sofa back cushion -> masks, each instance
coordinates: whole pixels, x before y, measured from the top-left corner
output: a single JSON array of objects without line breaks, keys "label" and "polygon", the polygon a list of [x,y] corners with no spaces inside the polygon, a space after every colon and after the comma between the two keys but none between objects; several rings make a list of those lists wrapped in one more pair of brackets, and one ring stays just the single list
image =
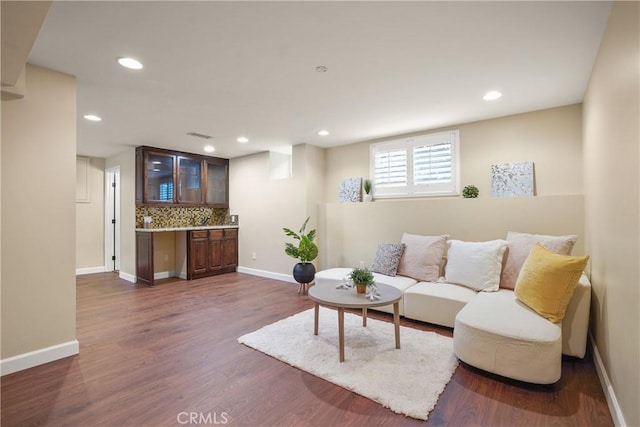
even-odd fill
[{"label": "sofa back cushion", "polygon": [[552,252],[563,255],[570,255],[577,239],[577,235],[557,236],[543,235],[522,233],[509,231],[507,235],[508,248],[506,252],[503,268],[500,281],[500,288],[511,289],[515,288],[516,282],[521,269],[531,250],[537,242]]},{"label": "sofa back cushion", "polygon": [[444,254],[446,247],[447,235],[435,236],[426,236],[404,233],[401,241],[406,247],[399,264],[397,274],[415,279],[419,281],[436,282],[440,276],[440,270]]},{"label": "sofa back cushion", "polygon": [[445,282],[466,286],[477,291],[497,291],[499,288],[500,276],[504,254],[508,243],[503,240],[496,240],[484,242],[466,242],[450,239],[445,272]]}]

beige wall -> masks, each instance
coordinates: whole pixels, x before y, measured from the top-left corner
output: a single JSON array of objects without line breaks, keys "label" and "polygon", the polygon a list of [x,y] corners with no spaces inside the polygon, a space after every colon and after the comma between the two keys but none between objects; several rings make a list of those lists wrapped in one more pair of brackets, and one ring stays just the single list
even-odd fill
[{"label": "beige wall", "polygon": [[640,198],[639,194],[640,176],[640,116],[639,99],[640,87],[639,2],[619,2],[614,5],[592,74],[584,102],[585,197],[587,252],[591,254],[591,279],[593,286],[592,315],[592,331],[601,358],[627,425],[632,426],[640,425],[640,238]]},{"label": "beige wall", "polygon": [[[491,185],[490,168],[492,164],[525,161],[533,161],[535,165],[537,195],[583,194],[582,167],[582,123],[581,104],[561,107],[459,125],[446,129],[460,129],[460,144],[461,188],[471,184],[476,185],[480,191],[479,197],[491,197]],[[327,171],[325,180],[326,190],[325,201],[336,202],[340,179],[348,177],[369,177],[369,146],[374,140],[350,145],[328,149],[326,155]],[[429,131],[436,132],[444,129]]]},{"label": "beige wall", "polygon": [[[154,233],[153,237],[154,251],[154,272],[160,272],[164,273],[167,272],[170,274],[176,272],[176,241],[178,233],[172,232],[166,232],[164,233]],[[179,237],[186,239],[186,234],[180,232]]]},{"label": "beige wall", "polygon": [[[325,201],[321,237],[327,240],[321,251],[325,260],[323,267],[348,266],[356,265],[361,260],[370,263],[378,243],[383,241],[398,242],[404,232],[429,235],[448,234],[453,238],[464,240],[485,240],[505,238],[508,230],[547,234],[576,234],[580,237],[574,253],[581,253],[584,247],[582,157],[582,125],[581,104],[562,107],[459,125],[452,128],[460,130],[461,187],[474,183],[481,191],[477,200],[466,200],[456,197],[446,197],[394,200],[379,200],[372,203],[336,204],[338,184],[342,178],[353,176],[369,177],[369,142],[326,149]],[[534,161],[537,198],[497,199],[491,197],[490,165],[518,161]]]},{"label": "beige wall", "polygon": [[448,234],[450,238],[469,241],[482,241],[505,238],[508,231],[516,231],[540,234],[560,235],[573,234],[580,236],[574,250],[574,254],[583,254],[584,248],[583,195],[569,195],[565,196],[545,196],[521,198],[493,198],[489,197],[473,199],[453,198],[440,198],[351,204],[339,203],[326,203],[326,222],[322,226],[325,244],[321,247],[325,262],[323,268],[346,266],[356,267],[361,260],[369,265],[374,257],[378,244],[382,242],[399,242],[404,232],[423,235],[437,235]]},{"label": "beige wall", "polygon": [[104,190],[105,186],[104,179],[105,174],[104,159],[92,158],[90,160],[87,177],[88,179],[88,190],[89,198],[88,202],[76,202],[76,269],[97,268],[103,268],[105,263],[104,254]]},{"label": "beige wall", "polygon": [[76,339],[75,306],[75,195],[76,146],[76,86],[74,77],[27,64],[25,98],[2,102],[2,165],[1,169],[2,221],[2,359],[9,357],[72,341]]},{"label": "beige wall", "polygon": [[[315,196],[311,192],[319,192],[317,185],[321,160],[312,158],[321,154],[322,150],[308,145],[300,145],[293,148],[293,173],[291,179],[269,180],[269,153],[263,153],[232,159],[230,163],[230,214],[239,214],[239,265],[246,268],[281,274],[290,275],[296,261],[284,254],[284,244],[287,238],[282,231],[283,226],[297,231],[308,215],[312,217],[308,227],[317,227],[317,209],[314,205]],[[254,252],[257,259],[251,259]]]},{"label": "beige wall", "polygon": [[109,169],[120,166],[120,217],[121,221],[120,252],[121,259],[120,264],[120,276],[132,281],[135,277],[136,272],[135,267],[135,148],[131,148],[115,156],[110,157],[105,160],[105,169]]}]

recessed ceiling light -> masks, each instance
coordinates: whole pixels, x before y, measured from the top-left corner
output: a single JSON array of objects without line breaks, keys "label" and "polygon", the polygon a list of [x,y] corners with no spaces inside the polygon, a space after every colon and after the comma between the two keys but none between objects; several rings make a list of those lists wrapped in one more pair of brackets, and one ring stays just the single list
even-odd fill
[{"label": "recessed ceiling light", "polygon": [[328,71],[328,68],[325,66],[320,65],[315,68],[316,71],[320,73],[324,73]]},{"label": "recessed ceiling light", "polygon": [[96,115],[91,114],[87,114],[83,116],[86,119],[92,121],[101,121],[102,119],[102,118]]},{"label": "recessed ceiling light", "polygon": [[329,133],[327,130],[322,130],[318,132],[318,135],[322,136],[326,136],[330,134]]},{"label": "recessed ceiling light", "polygon": [[215,148],[213,146],[209,145],[208,145],[204,147],[204,151],[210,153],[215,151]]},{"label": "recessed ceiling light", "polygon": [[488,91],[483,97],[484,100],[488,101],[495,100],[501,97],[502,95],[502,93],[498,91]]},{"label": "recessed ceiling light", "polygon": [[138,70],[143,68],[143,65],[137,60],[133,58],[123,57],[119,58],[118,59],[118,63],[124,67],[131,69]]},{"label": "recessed ceiling light", "polygon": [[245,143],[249,142],[249,139],[246,137],[245,137],[242,136],[237,138],[237,142],[241,143]]}]

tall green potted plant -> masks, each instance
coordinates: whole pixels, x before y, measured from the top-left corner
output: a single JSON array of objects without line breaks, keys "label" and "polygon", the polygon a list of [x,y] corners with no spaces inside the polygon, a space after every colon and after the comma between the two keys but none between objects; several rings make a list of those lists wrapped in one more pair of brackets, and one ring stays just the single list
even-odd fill
[{"label": "tall green potted plant", "polygon": [[284,233],[288,236],[298,241],[297,245],[290,243],[285,243],[285,253],[293,258],[298,259],[300,262],[295,265],[293,271],[293,276],[296,281],[301,284],[307,284],[312,282],[315,276],[315,266],[311,263],[318,255],[318,247],[313,241],[316,235],[315,229],[305,233],[307,224],[310,218],[309,216],[303,224],[298,233],[295,232],[288,228],[283,228]]}]

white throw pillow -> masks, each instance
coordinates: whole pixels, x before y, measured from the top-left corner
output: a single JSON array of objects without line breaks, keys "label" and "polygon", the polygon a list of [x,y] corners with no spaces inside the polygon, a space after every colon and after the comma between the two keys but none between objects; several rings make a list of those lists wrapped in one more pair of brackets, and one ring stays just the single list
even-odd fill
[{"label": "white throw pillow", "polygon": [[465,242],[457,240],[450,240],[449,245],[445,275],[446,282],[465,286],[477,291],[497,291],[499,287],[503,256],[508,244],[505,240],[496,240],[484,242]]}]

